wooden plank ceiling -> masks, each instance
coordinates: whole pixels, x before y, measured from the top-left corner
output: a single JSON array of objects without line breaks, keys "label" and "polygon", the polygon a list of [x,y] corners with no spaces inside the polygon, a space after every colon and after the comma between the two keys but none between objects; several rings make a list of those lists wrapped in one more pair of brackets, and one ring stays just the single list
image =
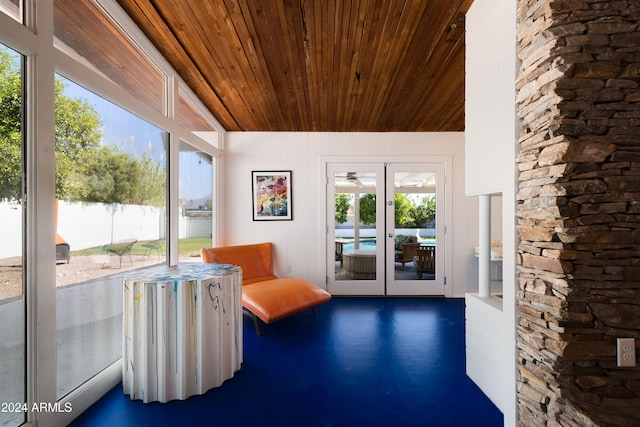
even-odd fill
[{"label": "wooden plank ceiling", "polygon": [[237,131],[464,131],[464,16],[473,0],[211,0],[186,1],[164,0],[117,0],[227,130]]}]

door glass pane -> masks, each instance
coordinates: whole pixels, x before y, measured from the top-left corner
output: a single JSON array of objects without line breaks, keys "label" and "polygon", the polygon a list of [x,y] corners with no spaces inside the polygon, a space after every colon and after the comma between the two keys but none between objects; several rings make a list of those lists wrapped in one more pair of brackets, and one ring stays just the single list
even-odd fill
[{"label": "door glass pane", "polygon": [[432,172],[395,172],[393,176],[394,186],[394,262],[395,280],[435,280],[436,216],[436,174]]},{"label": "door glass pane", "polygon": [[179,220],[179,258],[180,262],[196,261],[200,262],[200,249],[212,246],[213,238],[213,157],[187,143],[181,142],[179,156],[179,201],[180,205]]},{"label": "door glass pane", "polygon": [[[22,120],[23,103],[22,94],[22,62],[19,54],[0,44],[0,115],[2,119],[0,123],[0,233],[2,240],[0,247],[0,317],[2,321],[0,331],[0,403],[9,404],[25,402],[25,314],[23,264],[24,239],[23,184],[24,168]],[[20,425],[24,420],[24,413],[20,410],[10,411],[3,407],[0,413],[0,425]]]},{"label": "door glass pane", "polygon": [[335,216],[335,280],[375,280],[377,276],[376,232],[376,173],[367,171],[334,172],[335,198],[334,212]]},{"label": "door glass pane", "polygon": [[128,272],[165,262],[167,156],[166,135],[162,130],[70,81],[58,76],[56,80],[56,182],[57,210],[56,250],[57,358],[57,396],[62,397],[120,358],[122,353],[122,279]]}]

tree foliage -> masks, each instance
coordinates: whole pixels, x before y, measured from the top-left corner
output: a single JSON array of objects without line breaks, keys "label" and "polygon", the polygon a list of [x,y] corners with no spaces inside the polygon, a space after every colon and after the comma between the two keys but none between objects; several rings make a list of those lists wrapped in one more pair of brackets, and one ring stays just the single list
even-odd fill
[{"label": "tree foliage", "polygon": [[139,172],[135,160],[125,153],[119,151],[111,146],[103,146],[93,152],[84,154],[76,170],[71,173],[67,181],[66,193],[71,200],[78,200],[105,203],[128,203],[135,198],[135,189],[139,182]]},{"label": "tree foliage", "polygon": [[434,223],[435,219],[436,206],[436,202],[435,195],[429,195],[424,197],[418,205],[413,207],[411,215],[411,226],[418,228],[425,227]]},{"label": "tree foliage", "polygon": [[102,146],[98,149],[85,154],[79,166],[68,178],[67,194],[71,200],[78,200],[95,202],[161,206],[165,204],[165,194],[166,172],[146,154],[140,161],[112,146]]},{"label": "tree foliage", "polygon": [[[406,194],[400,193],[395,193],[394,198],[395,227],[402,228],[422,228],[432,224],[435,220],[435,210],[436,208],[435,195],[427,195],[418,203],[410,199]],[[360,220],[363,224],[368,225],[375,224],[376,220],[376,195],[372,193],[363,195],[360,199]]]},{"label": "tree foliage", "polygon": [[[166,170],[148,155],[144,155],[139,160],[112,145],[102,145],[102,121],[99,114],[88,101],[64,95],[65,85],[61,79],[55,79],[55,125],[56,197],[74,201],[152,205],[159,206],[165,204]],[[22,80],[20,67],[6,50],[0,49],[0,199],[19,200],[22,193],[23,155],[23,113]]]},{"label": "tree foliage", "polygon": [[20,70],[8,53],[0,49],[0,182],[0,199],[20,200],[22,192],[22,128],[22,94]]},{"label": "tree foliage", "polygon": [[376,193],[368,193],[361,196],[360,201],[360,220],[363,224],[367,225],[376,224]]},{"label": "tree foliage", "polygon": [[85,199],[75,199],[68,189],[71,179],[79,165],[86,161],[90,161],[91,157],[101,152],[102,128],[102,122],[99,115],[91,105],[85,100],[68,97],[63,94],[64,84],[61,80],[56,80],[55,85],[55,145],[56,167],[56,197],[63,199],[94,201]]},{"label": "tree foliage", "polygon": [[351,195],[342,193],[337,193],[339,194],[335,194],[335,222],[339,224],[344,224],[347,220],[348,211],[351,205]]},{"label": "tree foliage", "polygon": [[412,223],[412,211],[414,203],[408,198],[406,194],[396,193],[394,196],[394,209],[395,227],[401,227],[406,225]]},{"label": "tree foliage", "polygon": [[[145,154],[137,163],[139,169],[140,179],[137,188],[137,197],[131,203],[135,204],[157,206],[162,206],[166,204],[166,185],[167,181],[166,170],[158,163],[154,161],[150,155]],[[206,204],[211,210],[212,204],[212,200],[208,200]]]}]

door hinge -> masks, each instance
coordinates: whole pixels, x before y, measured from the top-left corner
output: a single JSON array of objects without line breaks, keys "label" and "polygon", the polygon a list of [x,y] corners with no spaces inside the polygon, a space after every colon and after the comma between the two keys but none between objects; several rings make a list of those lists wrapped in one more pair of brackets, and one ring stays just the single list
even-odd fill
[{"label": "door hinge", "polygon": [[328,276],[325,276],[325,285],[328,285],[329,281],[329,280]]},{"label": "door hinge", "polygon": [[446,276],[444,278],[444,285],[446,286],[447,283]]}]

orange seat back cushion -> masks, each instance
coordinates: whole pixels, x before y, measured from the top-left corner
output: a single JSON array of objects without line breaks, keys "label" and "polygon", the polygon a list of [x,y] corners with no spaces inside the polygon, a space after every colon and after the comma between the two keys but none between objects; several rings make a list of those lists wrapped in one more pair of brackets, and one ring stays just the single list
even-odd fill
[{"label": "orange seat back cushion", "polygon": [[215,248],[205,248],[201,250],[202,259],[205,263],[228,264],[239,265],[242,269],[243,281],[243,285],[266,280],[276,279],[278,277],[274,273],[274,269],[272,255],[272,244],[271,242],[257,244],[221,247]]}]

